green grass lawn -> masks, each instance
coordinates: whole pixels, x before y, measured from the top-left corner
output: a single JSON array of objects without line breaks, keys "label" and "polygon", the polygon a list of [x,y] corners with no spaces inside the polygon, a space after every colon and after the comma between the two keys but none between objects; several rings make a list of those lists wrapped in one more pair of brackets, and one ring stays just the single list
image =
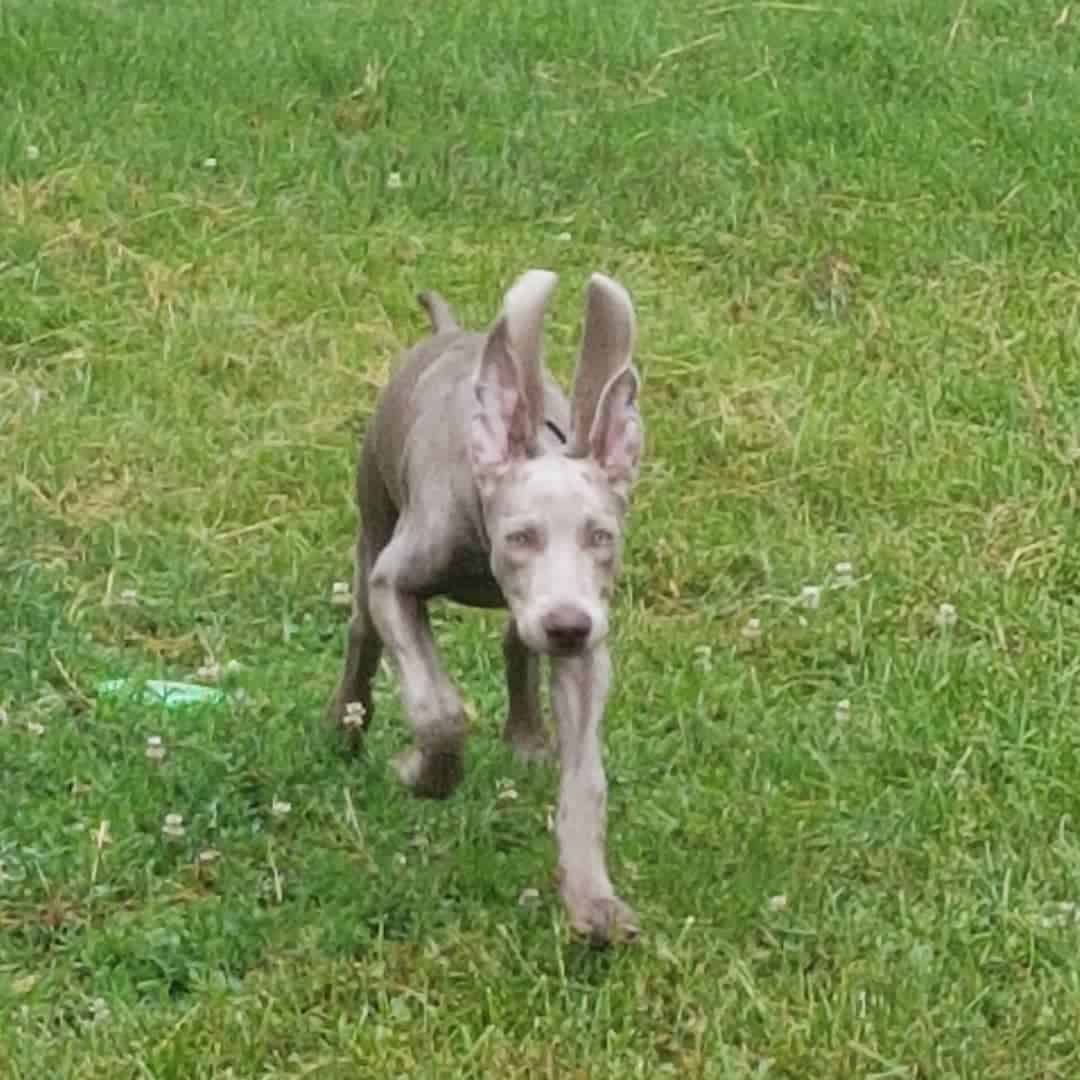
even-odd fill
[{"label": "green grass lawn", "polygon": [[[1077,510],[1080,416],[1080,7],[1060,0],[842,0],[826,3],[552,0],[437,3],[12,0],[0,8],[0,1069],[2,1078],[381,1077],[1074,1077],[1080,1075],[1080,543]],[[423,331],[416,289],[439,288],[474,326],[488,322],[510,280],[530,265],[555,268],[563,280],[549,319],[549,364],[565,378],[573,362],[586,275],[602,269],[626,283],[637,304],[648,441],[615,616],[617,682],[607,721],[612,876],[645,925],[635,947],[593,951],[567,933],[552,883],[554,772],[517,765],[496,737],[504,707],[497,617],[446,607],[437,616],[448,664],[475,714],[466,783],[445,805],[409,800],[387,769],[406,737],[393,681],[379,678],[380,717],[364,760],[343,759],[319,719],[337,675],[346,613],[330,597],[350,572],[354,443],[397,351]],[[170,711],[95,691],[106,678],[194,680],[206,664],[220,664],[231,703]]]}]

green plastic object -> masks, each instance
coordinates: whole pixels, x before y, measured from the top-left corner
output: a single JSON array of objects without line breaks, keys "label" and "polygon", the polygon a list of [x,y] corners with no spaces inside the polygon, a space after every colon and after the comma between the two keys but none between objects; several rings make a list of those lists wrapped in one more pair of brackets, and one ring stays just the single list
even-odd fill
[{"label": "green plastic object", "polygon": [[200,704],[220,704],[226,702],[226,695],[219,689],[196,684],[159,680],[141,682],[125,679],[114,679],[97,684],[98,695],[115,697],[128,696],[147,704],[160,704],[167,708],[179,708]]}]

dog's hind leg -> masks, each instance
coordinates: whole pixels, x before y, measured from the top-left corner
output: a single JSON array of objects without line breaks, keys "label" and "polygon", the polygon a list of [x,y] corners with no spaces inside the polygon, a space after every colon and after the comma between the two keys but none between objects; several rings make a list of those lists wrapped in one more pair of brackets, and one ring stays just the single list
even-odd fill
[{"label": "dog's hind leg", "polygon": [[371,616],[368,600],[368,578],[374,560],[369,556],[370,546],[361,535],[357,542],[353,578],[352,614],[346,634],[345,658],[341,677],[327,710],[328,720],[336,725],[348,750],[358,750],[373,714],[372,683],[384,648]]},{"label": "dog's hind leg", "polygon": [[355,751],[359,748],[373,715],[372,684],[384,648],[371,615],[369,601],[369,577],[377,558],[392,536],[397,515],[375,467],[369,436],[363,449],[358,478],[358,497],[362,518],[356,541],[352,585],[352,613],[347,631],[343,670],[337,687],[327,707],[327,720],[340,731],[346,750]]}]

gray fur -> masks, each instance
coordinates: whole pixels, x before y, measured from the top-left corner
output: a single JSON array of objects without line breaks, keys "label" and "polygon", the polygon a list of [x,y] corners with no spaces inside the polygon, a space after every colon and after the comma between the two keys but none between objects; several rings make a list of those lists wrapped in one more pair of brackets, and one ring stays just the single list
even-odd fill
[{"label": "gray fur", "polygon": [[573,926],[598,942],[637,934],[637,918],[610,885],[605,858],[606,789],[599,732],[610,679],[607,609],[618,570],[626,505],[642,448],[642,427],[635,403],[639,380],[632,363],[635,317],[628,293],[612,279],[593,274],[587,289],[585,325],[573,392],[569,402],[542,365],[542,335],[545,306],[556,283],[555,274],[536,270],[525,273],[506,294],[500,315],[486,334],[463,331],[443,298],[431,291],[420,295],[434,333],[407,353],[382,394],[366,432],[356,480],[360,517],[350,621],[343,674],[328,712],[353,743],[372,718],[371,683],[384,647],[398,675],[415,744],[395,762],[400,779],[418,796],[447,797],[463,777],[465,718],[462,700],[440,664],[428,617],[428,602],[438,596],[476,607],[510,607],[503,645],[509,702],[504,738],[522,758],[543,757],[549,744],[539,707],[539,657],[548,657],[561,777],[556,831],[561,893]]}]

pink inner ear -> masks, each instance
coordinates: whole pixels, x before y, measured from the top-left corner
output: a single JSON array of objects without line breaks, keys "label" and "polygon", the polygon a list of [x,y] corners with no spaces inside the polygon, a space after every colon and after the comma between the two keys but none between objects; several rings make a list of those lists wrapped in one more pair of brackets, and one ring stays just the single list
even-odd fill
[{"label": "pink inner ear", "polygon": [[612,418],[604,440],[600,464],[610,473],[620,473],[633,472],[636,468],[639,460],[642,440],[640,426],[632,409],[625,408]]},{"label": "pink inner ear", "polygon": [[511,349],[507,317],[506,313],[497,320],[485,343],[474,385],[476,404],[473,427],[473,461],[476,466],[496,466],[526,455],[532,436],[532,425],[520,367]]},{"label": "pink inner ear", "polygon": [[476,404],[470,424],[469,447],[474,475],[483,492],[490,494],[496,482],[514,460],[524,458],[526,453],[528,422],[527,408],[523,397],[519,391],[500,380],[494,383],[478,381],[475,386]]},{"label": "pink inner ear", "polygon": [[474,469],[493,469],[506,462],[508,455],[507,451],[508,447],[505,429],[499,430],[502,426],[499,422],[478,408],[472,419],[470,433],[470,451]]},{"label": "pink inner ear", "polygon": [[637,375],[628,365],[613,377],[602,393],[590,437],[590,449],[593,457],[608,473],[610,478],[629,479],[636,469],[641,452],[642,436],[639,419],[633,405],[637,389]]}]

